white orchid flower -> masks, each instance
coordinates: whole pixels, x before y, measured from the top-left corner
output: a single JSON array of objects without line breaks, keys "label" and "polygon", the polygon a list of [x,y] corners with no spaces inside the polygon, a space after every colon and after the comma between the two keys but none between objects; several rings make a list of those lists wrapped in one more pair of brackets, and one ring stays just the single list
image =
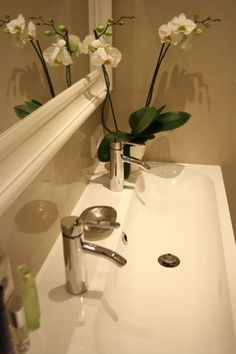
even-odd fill
[{"label": "white orchid flower", "polygon": [[25,26],[25,20],[22,14],[19,14],[17,18],[12,20],[8,23],[6,24],[7,30],[8,28],[9,33],[14,34],[20,34],[24,32]]},{"label": "white orchid flower", "polygon": [[32,22],[34,21],[30,21],[28,24],[28,40],[34,40],[36,37],[36,27],[34,23]]},{"label": "white orchid flower", "polygon": [[159,35],[162,43],[166,42],[171,44],[173,45],[177,45],[182,39],[182,35],[173,31],[173,28],[170,21],[168,24],[163,24],[163,25],[159,27]]},{"label": "white orchid flower", "polygon": [[173,18],[170,22],[173,32],[177,33],[181,33],[185,35],[189,35],[196,27],[196,23],[190,19],[187,19],[185,14],[183,13],[180,14],[180,15]]},{"label": "white orchid flower", "polygon": [[90,54],[94,53],[97,49],[104,46],[103,40],[101,39],[94,39],[96,38],[92,35],[87,35],[89,36],[86,36],[82,43],[81,49],[84,55],[85,54]]},{"label": "white orchid flower", "polygon": [[56,66],[63,65],[67,66],[73,63],[73,62],[69,53],[66,48],[66,41],[60,38],[57,42],[43,52],[43,56],[46,62],[51,66]]},{"label": "white orchid flower", "polygon": [[96,50],[91,56],[91,63],[96,66],[106,65],[110,65],[113,67],[117,67],[122,57],[122,55],[120,51],[116,48],[110,46],[110,45],[106,45],[103,47],[101,47]]},{"label": "white orchid flower", "polygon": [[69,41],[69,45],[71,52],[75,53],[76,57],[78,57],[82,52],[82,45],[81,41],[78,36],[71,34],[68,37]]}]

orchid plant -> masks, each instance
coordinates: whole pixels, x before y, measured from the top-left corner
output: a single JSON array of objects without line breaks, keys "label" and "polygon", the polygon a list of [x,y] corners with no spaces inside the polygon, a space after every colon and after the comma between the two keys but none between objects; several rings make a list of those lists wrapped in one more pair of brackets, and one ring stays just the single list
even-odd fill
[{"label": "orchid plant", "polygon": [[[121,60],[122,56],[121,52],[116,48],[111,45],[109,39],[112,35],[112,27],[123,25],[126,20],[130,20],[134,18],[133,16],[123,16],[116,20],[112,19],[108,19],[104,25],[98,25],[93,34],[85,37],[82,42],[76,34],[70,34],[66,26],[62,25],[57,26],[52,18],[46,20],[41,16],[35,16],[29,17],[27,26],[25,19],[21,14],[15,19],[11,20],[9,16],[0,17],[0,25],[5,33],[11,34],[14,38],[18,46],[23,46],[30,43],[39,59],[46,77],[51,96],[55,97],[55,92],[48,68],[49,66],[65,67],[66,81],[68,87],[72,84],[71,71],[71,66],[76,58],[82,54],[90,56],[91,63],[95,66],[101,68],[105,82],[106,88],[106,96],[102,108],[102,123],[104,128],[107,133],[100,144],[98,151],[98,158],[104,162],[109,161],[110,157],[109,146],[111,140],[117,139],[132,143],[143,144],[148,140],[154,138],[156,133],[175,129],[181,126],[187,122],[191,116],[191,114],[181,111],[164,112],[166,106],[157,107],[152,104],[152,98],[159,71],[164,59],[172,46],[179,46],[185,50],[189,48],[190,42],[194,34],[201,35],[204,27],[206,28],[210,26],[211,22],[220,22],[220,19],[216,19],[209,17],[202,20],[199,15],[194,15],[193,19],[189,19],[182,13],[178,16],[176,16],[166,24],[161,25],[159,29],[159,34],[161,46],[154,71],[151,79],[149,88],[144,106],[130,114],[129,121],[130,131],[126,132],[119,129],[114,106],[111,97],[109,76],[107,70],[108,66],[116,68]],[[47,27],[43,34],[49,37],[55,36],[56,38],[51,45],[43,51],[36,35],[36,26]],[[25,102],[25,105],[16,106],[15,111],[19,117],[24,117],[39,107],[41,103],[35,100]],[[110,107],[114,126],[114,129],[110,129],[105,122],[105,107],[108,101]],[[129,164],[125,164],[125,177],[129,175]],[[125,155],[129,155],[130,146],[126,145]]]},{"label": "orchid plant", "polygon": [[[97,55],[100,60],[97,60],[97,65],[102,65],[103,72],[106,85],[107,92],[102,111],[102,119],[103,125],[107,133],[100,144],[98,151],[98,157],[100,161],[106,162],[110,160],[110,151],[109,147],[110,141],[115,139],[137,144],[145,144],[146,141],[154,138],[156,133],[175,129],[181,126],[187,122],[191,116],[189,113],[181,111],[164,112],[166,105],[158,108],[151,104],[155,85],[161,65],[165,57],[171,46],[179,46],[185,50],[189,48],[191,39],[193,34],[199,35],[203,33],[203,27],[209,27],[211,22],[218,22],[221,20],[208,17],[202,20],[199,15],[194,15],[194,19],[188,19],[185,14],[181,13],[166,24],[161,25],[159,29],[159,35],[161,43],[161,47],[151,81],[144,106],[140,108],[136,111],[130,114],[129,120],[130,132],[121,131],[118,126],[115,112],[110,93],[110,88],[109,79],[105,66],[110,63],[115,68],[121,59],[121,54],[116,48],[111,48],[104,54],[106,50],[97,50]],[[124,19],[129,19],[134,17],[122,17],[117,21],[109,20],[105,26],[101,26],[95,30],[95,36],[99,41],[106,32],[110,26],[119,25],[124,24]],[[107,101],[109,102],[115,130],[110,129],[105,123],[104,114],[105,106]],[[130,164],[125,164],[125,177],[129,176]],[[130,146],[128,143],[125,147],[125,154],[129,156]],[[104,55],[101,55],[102,51]]]}]

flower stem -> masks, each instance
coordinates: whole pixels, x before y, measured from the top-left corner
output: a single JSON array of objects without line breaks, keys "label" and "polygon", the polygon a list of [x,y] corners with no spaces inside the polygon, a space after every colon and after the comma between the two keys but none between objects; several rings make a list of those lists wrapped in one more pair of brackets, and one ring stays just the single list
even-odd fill
[{"label": "flower stem", "polygon": [[72,83],[71,78],[71,65],[67,65],[66,68],[66,78],[67,86],[70,87]]},{"label": "flower stem", "polygon": [[36,45],[32,40],[31,43],[36,53],[39,58],[41,63],[46,77],[50,92],[52,97],[55,97],[55,93],[54,89],[50,76],[45,60],[44,60],[42,51],[38,40],[36,40]]},{"label": "flower stem", "polygon": [[212,18],[208,16],[208,17],[202,20],[198,19],[195,19],[194,23],[195,22],[197,24],[201,24],[207,27],[207,24],[210,22],[221,22],[221,19],[218,18],[214,19],[216,18]]},{"label": "flower stem", "polygon": [[[117,123],[114,109],[110,93],[110,82],[108,74],[104,65],[102,65],[102,69],[105,82],[107,90],[106,96],[106,100],[108,98],[112,114],[113,120],[115,127],[116,131],[119,131]],[[104,118],[103,119],[104,121]]]},{"label": "flower stem", "polygon": [[[67,86],[70,87],[72,83],[71,69],[71,65],[67,65],[69,66],[66,66],[66,78]],[[65,34],[64,37],[64,38],[66,42],[66,47],[68,52],[71,57],[72,53],[72,52],[70,48],[69,41],[69,37],[67,29]]]},{"label": "flower stem", "polygon": [[161,47],[161,49],[158,58],[155,70],[154,71],[150,86],[147,97],[146,101],[145,106],[149,106],[150,105],[153,94],[153,91],[157,77],[161,64],[171,44],[169,43],[165,48],[165,43],[163,43]]},{"label": "flower stem", "polygon": [[103,30],[103,31],[99,33],[98,34],[96,30],[95,29],[96,33],[96,39],[98,39],[104,35],[105,35],[107,31],[109,28],[110,27],[118,25],[123,25],[123,20],[129,19],[133,19],[136,17],[132,16],[120,16],[118,20],[114,20],[110,22],[109,23],[109,19],[106,24],[106,25]]},{"label": "flower stem", "polygon": [[108,127],[105,122],[105,113],[104,115],[105,111],[105,108],[108,96],[106,93],[106,96],[102,106],[102,113],[101,111],[102,117],[102,124],[105,129],[110,133],[111,131]]}]

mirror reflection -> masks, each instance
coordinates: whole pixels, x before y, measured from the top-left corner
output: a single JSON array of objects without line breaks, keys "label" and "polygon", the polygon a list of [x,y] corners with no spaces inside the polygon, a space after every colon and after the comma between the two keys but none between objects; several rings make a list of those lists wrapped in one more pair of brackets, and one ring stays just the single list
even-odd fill
[{"label": "mirror reflection", "polygon": [[[88,15],[88,1],[80,0],[69,0],[61,2],[39,0],[15,2],[14,0],[1,0],[0,27],[0,31],[1,63],[1,80],[0,85],[1,89],[0,102],[1,108],[0,133],[19,122],[21,110],[14,111],[14,107],[24,105],[24,102],[34,102],[28,110],[46,102],[69,86],[88,74],[90,70],[89,57],[85,55],[78,55],[80,44],[77,37],[82,40],[89,34]],[[69,43],[69,34],[76,37],[72,36]]]}]

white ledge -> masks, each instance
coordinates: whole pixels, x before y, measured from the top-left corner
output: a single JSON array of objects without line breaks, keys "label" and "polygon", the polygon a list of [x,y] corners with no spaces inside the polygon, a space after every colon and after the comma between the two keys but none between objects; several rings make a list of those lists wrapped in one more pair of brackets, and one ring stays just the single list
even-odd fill
[{"label": "white ledge", "polygon": [[6,209],[19,195],[33,179],[53,157],[73,134],[97,108],[105,97],[105,86],[100,73],[97,71],[92,73],[48,102],[21,122],[1,135],[0,140],[0,213],[3,213]]}]

